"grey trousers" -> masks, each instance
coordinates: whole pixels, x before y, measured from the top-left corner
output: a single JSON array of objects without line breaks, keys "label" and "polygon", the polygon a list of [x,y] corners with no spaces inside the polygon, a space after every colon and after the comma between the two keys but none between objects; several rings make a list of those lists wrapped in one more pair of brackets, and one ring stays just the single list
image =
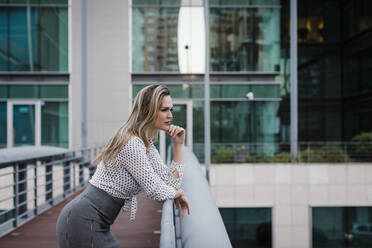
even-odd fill
[{"label": "grey trousers", "polygon": [[57,238],[58,244],[60,248],[116,248],[120,247],[116,239],[110,231],[110,227],[113,223],[120,211],[122,204],[116,200],[103,190],[99,189],[88,183],[88,187],[78,196],[66,205],[62,210],[58,218],[56,226]]}]

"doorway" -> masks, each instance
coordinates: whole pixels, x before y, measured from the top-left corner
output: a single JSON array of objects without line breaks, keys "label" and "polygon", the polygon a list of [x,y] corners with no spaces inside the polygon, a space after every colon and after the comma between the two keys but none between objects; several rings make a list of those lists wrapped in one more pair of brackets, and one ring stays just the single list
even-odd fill
[{"label": "doorway", "polygon": [[39,100],[33,101],[23,101],[11,100],[13,101],[8,101],[7,106],[7,147],[12,147],[28,145],[33,146],[40,146],[41,136],[41,126],[40,122],[41,118],[41,103]]}]

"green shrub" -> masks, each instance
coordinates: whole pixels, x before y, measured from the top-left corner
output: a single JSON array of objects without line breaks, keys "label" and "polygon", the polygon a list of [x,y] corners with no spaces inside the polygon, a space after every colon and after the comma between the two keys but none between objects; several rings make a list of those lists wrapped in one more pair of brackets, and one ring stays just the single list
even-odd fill
[{"label": "green shrub", "polygon": [[274,156],[274,162],[279,163],[290,163],[291,161],[291,154],[287,152],[281,152],[283,153],[279,153]]},{"label": "green shrub", "polygon": [[271,162],[273,161],[273,157],[272,155],[262,154],[253,154],[249,155],[249,154],[245,156],[245,159],[247,163],[266,163]]},{"label": "green shrub", "polygon": [[372,161],[372,132],[366,132],[355,136],[352,138],[352,142],[356,144],[353,145],[352,153],[352,157],[353,157],[360,161]]},{"label": "green shrub", "polygon": [[232,148],[228,147],[218,147],[217,149],[216,147],[215,153],[212,157],[212,162],[215,163],[230,163],[234,162],[234,151]]},{"label": "green shrub", "polygon": [[332,146],[324,146],[320,147],[314,148],[309,148],[303,151],[299,152],[298,157],[298,162],[308,162],[312,163],[313,162],[317,163],[324,162],[328,162],[333,163],[350,161],[349,157],[343,152],[343,150],[338,147]]}]

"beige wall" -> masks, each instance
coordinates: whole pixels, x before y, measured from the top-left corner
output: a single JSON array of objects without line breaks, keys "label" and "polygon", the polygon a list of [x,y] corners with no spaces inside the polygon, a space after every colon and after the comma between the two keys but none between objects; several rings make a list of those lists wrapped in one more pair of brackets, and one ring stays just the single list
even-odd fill
[{"label": "beige wall", "polygon": [[[130,64],[129,43],[129,7],[127,1],[117,0],[111,0],[109,5],[106,1],[96,0],[87,1],[87,122],[87,126],[88,146],[102,145],[118,129],[128,116],[130,89],[130,77],[129,68]],[[71,71],[70,78],[70,119],[71,117],[70,129],[71,149],[76,149],[81,147],[81,129],[82,113],[81,94],[82,90],[81,79],[81,0],[75,0],[71,2],[71,38],[70,67]]]},{"label": "beige wall", "polygon": [[224,165],[212,165],[210,172],[211,189],[218,207],[272,207],[272,214],[274,237],[273,248],[310,248],[311,206],[372,206],[372,164],[298,164],[294,165],[282,164],[226,164]]}]

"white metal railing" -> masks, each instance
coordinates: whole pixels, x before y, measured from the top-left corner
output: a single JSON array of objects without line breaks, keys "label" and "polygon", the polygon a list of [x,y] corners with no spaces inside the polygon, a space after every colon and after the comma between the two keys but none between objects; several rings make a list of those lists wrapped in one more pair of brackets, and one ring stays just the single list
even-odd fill
[{"label": "white metal railing", "polygon": [[50,208],[59,202],[85,186],[89,179],[94,173],[96,166],[91,163],[93,159],[98,153],[101,148],[97,147],[83,150],[62,152],[44,156],[24,158],[18,160],[8,161],[0,161],[0,237],[1,237]]}]

